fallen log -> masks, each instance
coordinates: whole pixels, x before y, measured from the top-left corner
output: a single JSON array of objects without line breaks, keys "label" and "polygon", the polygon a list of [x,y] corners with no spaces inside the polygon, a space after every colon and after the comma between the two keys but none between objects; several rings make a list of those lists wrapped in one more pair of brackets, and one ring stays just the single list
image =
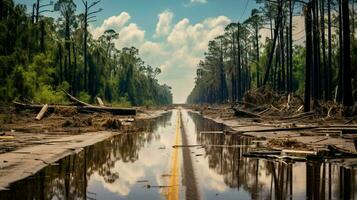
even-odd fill
[{"label": "fallen log", "polygon": [[[87,113],[89,112],[110,113],[114,115],[136,115],[136,109],[123,108],[109,107],[89,106],[76,106],[56,105],[49,105],[48,108],[48,112],[52,112],[56,109],[67,109],[72,108],[77,109],[78,112]],[[15,107],[18,109],[26,109],[33,110],[38,112],[42,109],[43,105],[37,105],[25,104],[17,102],[14,102]]]},{"label": "fallen log", "polygon": [[243,157],[254,158],[268,159],[287,160],[299,162],[303,162],[307,160],[306,159],[305,157],[289,156],[283,155],[284,156],[279,155],[281,154],[281,152],[277,152],[271,151],[273,152],[266,151],[268,152],[253,152],[243,153]]},{"label": "fallen log", "polygon": [[79,100],[64,90],[62,90],[73,103],[74,101],[77,105],[84,106],[94,106],[92,105]]},{"label": "fallen log", "polygon": [[42,108],[38,114],[35,119],[37,120],[41,120],[44,116],[48,109],[48,104],[45,104]]},{"label": "fallen log", "polygon": [[330,151],[334,156],[345,157],[350,157],[357,158],[357,153],[355,152],[351,152],[347,150],[340,148],[335,145],[328,145],[328,148]]},{"label": "fallen log", "polygon": [[296,119],[300,118],[314,115],[316,113],[313,111],[309,112],[306,112],[298,114],[288,117],[284,117],[283,119],[287,120],[292,119]]},{"label": "fallen log", "polygon": [[235,113],[236,118],[237,117],[252,118],[261,118],[261,116],[247,111],[242,110],[237,108],[233,108],[233,109]]},{"label": "fallen log", "polygon": [[273,132],[290,131],[298,131],[303,130],[316,129],[320,127],[316,126],[305,126],[303,127],[299,127],[283,128],[277,128],[261,129],[253,130],[239,131],[232,133],[232,135],[239,134],[247,133],[260,132]]}]

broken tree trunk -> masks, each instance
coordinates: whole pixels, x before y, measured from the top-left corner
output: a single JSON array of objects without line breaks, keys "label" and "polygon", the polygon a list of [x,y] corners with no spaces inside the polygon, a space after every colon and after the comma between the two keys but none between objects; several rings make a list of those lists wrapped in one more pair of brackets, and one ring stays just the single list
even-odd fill
[{"label": "broken tree trunk", "polygon": [[105,107],[105,106],[101,98],[99,97],[96,98],[96,99],[100,107]]},{"label": "broken tree trunk", "polygon": [[[104,112],[110,113],[114,115],[136,115],[136,110],[134,109],[119,108],[113,107],[109,107],[89,106],[73,106],[55,105],[49,105],[48,107],[48,111],[52,112],[56,109],[65,109],[72,108],[77,109],[78,112],[95,112],[106,113]],[[15,107],[18,109],[28,109],[37,111],[41,110],[43,106],[41,105],[36,105],[26,104],[15,102],[14,103]]]},{"label": "broken tree trunk", "polygon": [[35,119],[37,120],[41,120],[44,116],[47,111],[49,106],[47,105],[49,104],[45,104],[42,108],[38,114]]}]

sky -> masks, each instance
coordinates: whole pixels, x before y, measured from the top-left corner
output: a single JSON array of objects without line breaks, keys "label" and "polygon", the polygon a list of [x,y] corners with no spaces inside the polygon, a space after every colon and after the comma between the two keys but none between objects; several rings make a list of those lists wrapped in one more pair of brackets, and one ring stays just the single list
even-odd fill
[{"label": "sky", "polygon": [[[200,60],[204,58],[204,53],[207,49],[208,42],[222,33],[226,25],[234,21],[244,21],[250,14],[252,9],[258,7],[254,0],[102,0],[98,5],[92,8],[92,12],[102,7],[103,11],[97,14],[97,20],[90,24],[89,30],[96,39],[107,29],[113,29],[119,33],[119,38],[115,43],[117,48],[136,46],[139,50],[140,57],[149,65],[160,68],[162,72],[158,77],[160,83],[164,83],[172,87],[174,103],[184,103],[187,97],[193,88],[196,71],[196,67]],[[26,4],[30,13],[31,6],[36,0],[16,0],[17,3]],[[81,0],[73,0],[77,5],[77,14],[83,12],[83,4]],[[42,0],[43,4],[50,2],[50,0]],[[56,17],[56,13],[52,14],[47,15]],[[89,4],[95,0],[88,0]]]}]

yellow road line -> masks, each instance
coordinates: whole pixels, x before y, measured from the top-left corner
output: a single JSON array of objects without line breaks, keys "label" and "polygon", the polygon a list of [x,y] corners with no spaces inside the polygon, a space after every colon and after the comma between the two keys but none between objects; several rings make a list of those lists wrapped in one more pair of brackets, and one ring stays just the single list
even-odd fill
[{"label": "yellow road line", "polygon": [[[179,149],[181,148],[173,148],[171,164],[171,168],[170,187],[167,195],[167,199],[170,200],[178,200],[179,198],[179,186],[180,186],[179,182],[180,178],[180,168],[179,153]],[[181,126],[181,112],[180,109],[177,113],[176,128],[175,141],[174,145],[178,145],[180,144]]]}]

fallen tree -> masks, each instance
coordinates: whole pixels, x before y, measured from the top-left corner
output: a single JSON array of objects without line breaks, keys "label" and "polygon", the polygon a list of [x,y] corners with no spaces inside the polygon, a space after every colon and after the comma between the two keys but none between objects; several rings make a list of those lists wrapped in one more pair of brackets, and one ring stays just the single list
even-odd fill
[{"label": "fallen tree", "polygon": [[[136,109],[123,108],[109,107],[103,107],[95,106],[88,104],[89,106],[84,105],[80,106],[60,105],[48,105],[48,111],[51,112],[55,111],[55,109],[68,109],[70,108],[75,109],[79,112],[86,113],[93,113],[97,112],[102,113],[110,113],[114,115],[136,115]],[[37,112],[38,112],[45,106],[41,105],[28,104],[17,102],[13,102],[16,109],[20,110],[24,110],[28,109],[29,110],[33,110]]]}]

